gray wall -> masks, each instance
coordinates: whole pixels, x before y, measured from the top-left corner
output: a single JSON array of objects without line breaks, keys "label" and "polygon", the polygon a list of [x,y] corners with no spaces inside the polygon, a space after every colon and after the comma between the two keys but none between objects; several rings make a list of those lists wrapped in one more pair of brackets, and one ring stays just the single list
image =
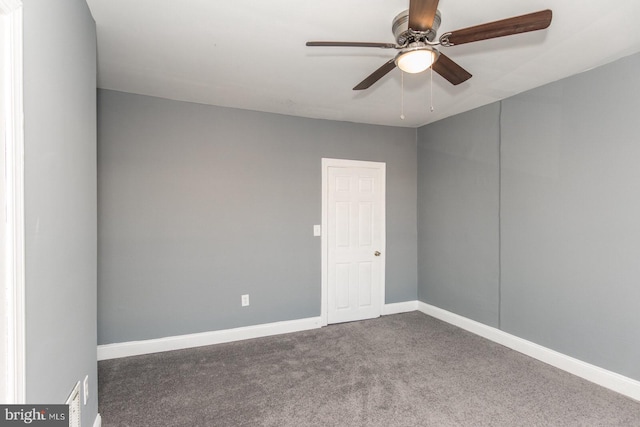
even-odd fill
[{"label": "gray wall", "polygon": [[89,375],[90,399],[87,406],[82,407],[83,425],[92,425],[97,413],[96,324],[96,242],[97,238],[96,209],[96,44],[95,24],[84,0],[24,0],[24,102],[25,126],[26,349],[27,401],[31,403],[64,403],[76,382]]},{"label": "gray wall", "polygon": [[[209,331],[320,315],[320,239],[312,235],[312,226],[321,222],[321,157],[326,157],[387,162],[387,254],[386,303],[417,299],[416,130],[307,119],[194,104],[104,90],[99,91],[98,159],[99,229],[98,342],[103,344]],[[250,293],[251,306],[240,307],[240,294]]]},{"label": "gray wall", "polygon": [[[450,119],[419,129],[419,264],[426,263],[432,269],[419,269],[419,295],[421,300],[494,326],[496,321],[482,320],[479,312],[499,304],[499,326],[507,332],[640,381],[640,342],[637,337],[640,326],[640,220],[640,122],[637,115],[640,110],[640,54],[616,62],[510,98],[500,104],[465,113],[470,120]],[[496,186],[476,187],[446,179],[454,173],[431,168],[444,145],[449,145],[448,152],[467,149],[488,153],[500,146],[500,169],[487,167],[488,176],[499,172],[500,181]],[[430,242],[435,226],[458,231],[450,233],[445,260],[437,260]],[[469,261],[469,236],[478,236],[477,251],[492,252],[481,256],[488,264],[483,267]],[[484,286],[486,270],[495,268],[497,256],[500,268],[499,292],[492,286]],[[450,159],[450,168],[463,174],[461,179],[468,182],[467,155]],[[485,138],[486,129],[494,129],[500,123],[497,139]],[[458,211],[480,204],[476,211],[481,217]],[[496,193],[501,202],[493,208],[493,220],[486,206],[496,203]],[[499,210],[499,229],[495,227],[497,206]],[[477,274],[478,284],[467,279]],[[500,239],[500,248],[496,249],[496,233]],[[465,200],[459,206],[449,200]],[[485,203],[474,202],[479,196]]]},{"label": "gray wall", "polygon": [[418,176],[419,281],[420,285],[418,293],[420,300],[492,326],[498,326],[498,247],[499,243],[498,222],[498,138],[499,132],[498,105],[494,104],[449,118],[418,129],[418,141],[419,169]]}]

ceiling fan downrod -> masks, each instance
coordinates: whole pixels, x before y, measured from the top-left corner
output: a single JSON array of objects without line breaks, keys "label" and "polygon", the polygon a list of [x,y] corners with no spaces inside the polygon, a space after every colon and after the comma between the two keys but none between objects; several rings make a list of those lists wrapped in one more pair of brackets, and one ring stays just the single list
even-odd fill
[{"label": "ceiling fan downrod", "polygon": [[409,27],[409,10],[407,9],[396,16],[392,22],[392,32],[399,48],[405,47],[413,43],[424,43],[430,45],[438,45],[440,42],[434,42],[436,35],[441,23],[441,15],[439,11],[436,11],[433,22],[430,27],[423,30],[416,30]]}]

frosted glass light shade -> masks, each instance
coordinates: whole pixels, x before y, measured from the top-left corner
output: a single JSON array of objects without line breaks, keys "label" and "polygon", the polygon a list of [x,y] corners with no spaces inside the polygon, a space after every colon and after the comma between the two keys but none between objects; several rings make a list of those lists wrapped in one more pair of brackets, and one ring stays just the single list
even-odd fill
[{"label": "frosted glass light shade", "polygon": [[433,50],[427,49],[421,49],[419,50],[414,50],[406,52],[400,54],[396,60],[396,65],[403,71],[409,73],[418,73],[426,70],[432,65],[436,58],[436,54]]}]

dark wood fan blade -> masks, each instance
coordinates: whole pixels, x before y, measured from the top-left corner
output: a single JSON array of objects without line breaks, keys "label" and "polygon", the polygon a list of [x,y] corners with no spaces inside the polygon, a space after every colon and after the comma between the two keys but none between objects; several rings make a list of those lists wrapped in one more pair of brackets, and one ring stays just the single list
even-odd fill
[{"label": "dark wood fan blade", "polygon": [[390,48],[396,48],[396,45],[392,43],[386,43],[364,42],[348,42],[326,41],[310,41],[306,43],[306,46],[336,47],[367,47]]},{"label": "dark wood fan blade", "polygon": [[533,31],[544,29],[550,25],[552,18],[552,10],[544,10],[537,12],[528,14],[466,28],[451,32],[447,38],[448,42],[454,45],[458,45],[482,40],[506,36]]},{"label": "dark wood fan blade", "polygon": [[390,60],[379,68],[357,85],[352,90],[363,90],[368,88],[396,67],[395,58]]},{"label": "dark wood fan blade", "polygon": [[439,57],[432,66],[432,69],[455,86],[462,83],[473,76],[463,68],[444,54],[440,53]]},{"label": "dark wood fan blade", "polygon": [[439,0],[410,0],[408,27],[416,31],[425,31],[432,28],[433,23],[437,10]]}]

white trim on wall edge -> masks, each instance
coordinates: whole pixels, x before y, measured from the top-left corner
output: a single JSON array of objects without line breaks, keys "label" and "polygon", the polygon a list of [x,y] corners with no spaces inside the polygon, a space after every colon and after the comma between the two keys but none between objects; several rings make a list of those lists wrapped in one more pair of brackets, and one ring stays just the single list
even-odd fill
[{"label": "white trim on wall edge", "polygon": [[531,357],[594,383],[636,400],[640,401],[640,382],[616,373],[585,362],[550,349],[489,326],[434,306],[418,301],[418,311],[461,328]]},{"label": "white trim on wall edge", "polygon": [[93,427],[100,427],[102,426],[101,415],[98,413],[96,416],[95,420],[93,424]]},{"label": "white trim on wall edge", "polygon": [[97,351],[99,361],[104,360],[189,348],[223,343],[301,331],[319,328],[321,324],[320,316],[303,319],[277,322],[223,330],[168,337],[148,340],[99,345]]},{"label": "white trim on wall edge", "polygon": [[2,221],[5,232],[4,251],[0,251],[5,258],[5,269],[0,292],[5,292],[7,305],[2,309],[7,311],[8,324],[3,325],[2,339],[7,338],[8,347],[6,364],[0,368],[1,374],[7,378],[6,389],[0,392],[0,396],[8,403],[21,404],[26,403],[25,296],[24,224],[24,149],[23,78],[23,14],[21,0],[0,0],[0,17],[3,21],[0,29],[3,33],[2,42],[4,43],[3,74],[2,90],[3,116],[6,114],[4,142],[1,147],[5,152],[5,186],[6,220]]},{"label": "white trim on wall edge", "polygon": [[11,13],[22,6],[22,0],[0,0],[0,13],[4,14],[8,14]]},{"label": "white trim on wall edge", "polygon": [[[572,374],[636,400],[640,401],[640,382],[616,373],[582,361],[547,348],[492,327],[420,301],[409,301],[399,303],[385,304],[382,311],[384,316],[418,310],[423,313],[456,326]],[[310,318],[250,326],[231,329],[139,341],[99,345],[97,351],[99,360],[104,360],[210,345],[320,328],[323,320],[320,316]],[[94,423],[94,427],[102,425]]]},{"label": "white trim on wall edge", "polygon": [[[310,318],[288,321],[277,322],[223,330],[191,334],[146,340],[100,345],[97,348],[98,361],[160,352],[190,348],[269,336],[319,328],[326,325],[322,324],[322,318],[319,316]],[[382,315],[388,315],[418,310],[418,301],[409,301],[400,303],[384,304],[382,311]]]},{"label": "white trim on wall edge", "polygon": [[382,315],[389,315],[402,313],[414,311],[418,310],[418,300],[408,301],[404,302],[396,303],[385,304],[382,308]]}]

